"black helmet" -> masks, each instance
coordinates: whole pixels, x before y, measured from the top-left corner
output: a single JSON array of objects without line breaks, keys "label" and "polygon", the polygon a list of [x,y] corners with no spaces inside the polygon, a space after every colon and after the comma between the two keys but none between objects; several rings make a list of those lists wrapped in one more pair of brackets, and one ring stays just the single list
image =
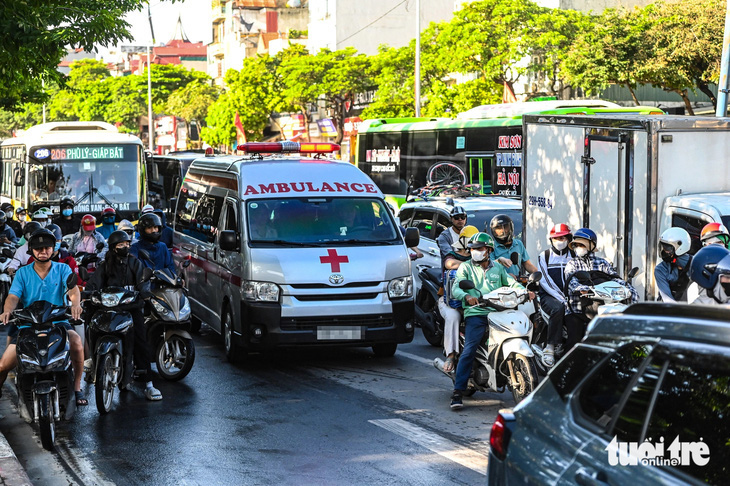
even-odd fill
[{"label": "black helmet", "polygon": [[0,211],[5,212],[9,209],[13,209],[14,211],[14,208],[12,204],[8,202],[6,202],[1,204],[0,207]]},{"label": "black helmet", "polygon": [[[141,216],[138,222],[138,230],[141,239],[151,243],[155,243],[159,241],[161,234],[162,223],[158,215],[151,212],[147,212]],[[146,233],[145,228],[156,227],[160,229],[152,233]]]},{"label": "black helmet", "polygon": [[48,247],[54,248],[57,240],[53,233],[46,228],[42,228],[34,232],[33,232],[28,242],[28,246],[29,250]]},{"label": "black helmet", "polygon": [[62,210],[65,207],[69,207],[74,208],[75,204],[72,198],[68,197],[64,197],[60,202],[59,206]]},{"label": "black helmet", "polygon": [[451,218],[455,217],[456,216],[467,216],[467,213],[465,209],[461,206],[455,206],[451,209],[450,214]]},{"label": "black helmet", "polygon": [[29,241],[32,234],[36,231],[42,228],[41,226],[38,222],[33,221],[26,223],[26,224],[23,229],[23,236],[25,237],[26,241]]},{"label": "black helmet", "polygon": [[62,239],[62,231],[60,227],[55,224],[51,224],[46,227],[46,229],[52,232],[56,239],[58,241]]},{"label": "black helmet", "polygon": [[4,212],[2,211],[0,211],[0,226],[2,226],[6,224],[7,220],[7,218]]},{"label": "black helmet", "polygon": [[121,230],[118,230],[111,233],[107,241],[109,247],[112,251],[116,246],[118,244],[124,242],[131,242],[131,238],[126,232]]},{"label": "black helmet", "polygon": [[[514,224],[511,218],[504,214],[498,214],[491,219],[490,226],[490,231],[494,240],[506,246],[511,246],[514,233]],[[495,233],[495,228],[503,225],[507,227],[504,236],[498,237]]]}]

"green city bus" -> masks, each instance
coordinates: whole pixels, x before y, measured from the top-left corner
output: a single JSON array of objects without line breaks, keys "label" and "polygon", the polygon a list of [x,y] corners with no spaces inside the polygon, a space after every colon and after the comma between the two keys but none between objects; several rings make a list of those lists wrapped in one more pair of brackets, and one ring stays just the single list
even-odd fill
[{"label": "green city bus", "polygon": [[409,190],[430,185],[468,185],[477,193],[521,197],[522,147],[523,143],[522,116],[528,114],[562,115],[567,114],[663,114],[662,110],[652,107],[641,106],[625,108],[613,103],[600,100],[554,100],[480,106],[459,115],[457,119],[421,118],[372,119],[363,121],[358,131],[356,159],[357,166],[374,180],[389,201],[399,206],[404,201]]}]

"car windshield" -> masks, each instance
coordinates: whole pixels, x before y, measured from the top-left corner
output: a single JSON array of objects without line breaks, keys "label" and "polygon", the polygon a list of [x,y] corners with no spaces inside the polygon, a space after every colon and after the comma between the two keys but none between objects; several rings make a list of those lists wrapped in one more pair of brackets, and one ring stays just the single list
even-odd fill
[{"label": "car windshield", "polygon": [[467,212],[467,224],[475,226],[480,232],[485,230],[491,234],[489,227],[492,218],[499,214],[504,214],[510,217],[514,224],[514,237],[518,239],[522,239],[522,211],[518,210],[490,209],[478,209],[474,210],[470,209]]},{"label": "car windshield", "polygon": [[283,199],[257,199],[248,202],[245,213],[247,217],[247,229],[250,242],[275,245],[390,244],[400,244],[401,237],[388,208],[381,200],[365,198],[287,198]]}]

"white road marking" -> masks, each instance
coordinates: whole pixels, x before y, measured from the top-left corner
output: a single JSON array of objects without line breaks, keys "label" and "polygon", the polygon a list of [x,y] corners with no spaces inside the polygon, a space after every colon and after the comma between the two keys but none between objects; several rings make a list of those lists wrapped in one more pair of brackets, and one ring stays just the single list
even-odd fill
[{"label": "white road marking", "polygon": [[370,420],[369,422],[412,441],[444,457],[481,474],[486,476],[488,457],[471,449],[457,444],[434,433],[403,420],[399,419],[384,419],[382,420]]},{"label": "white road marking", "polygon": [[428,359],[409,353],[398,350],[396,352],[397,355],[410,359],[426,364],[433,366],[433,359]]},{"label": "white road marking", "polygon": [[105,486],[115,486],[115,483],[106,478],[102,472],[97,468],[93,462],[89,459],[78,449],[71,450],[70,446],[66,439],[57,437],[55,450],[61,458],[71,469],[84,485]]}]

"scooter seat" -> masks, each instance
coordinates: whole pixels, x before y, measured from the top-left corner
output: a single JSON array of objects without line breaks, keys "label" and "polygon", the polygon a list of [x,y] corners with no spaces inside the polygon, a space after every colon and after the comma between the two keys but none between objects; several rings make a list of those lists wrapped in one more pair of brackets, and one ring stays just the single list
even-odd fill
[{"label": "scooter seat", "polygon": [[425,273],[428,279],[433,282],[438,283],[440,284],[442,280],[442,274],[440,269],[438,268],[430,268],[423,270],[422,273]]}]

